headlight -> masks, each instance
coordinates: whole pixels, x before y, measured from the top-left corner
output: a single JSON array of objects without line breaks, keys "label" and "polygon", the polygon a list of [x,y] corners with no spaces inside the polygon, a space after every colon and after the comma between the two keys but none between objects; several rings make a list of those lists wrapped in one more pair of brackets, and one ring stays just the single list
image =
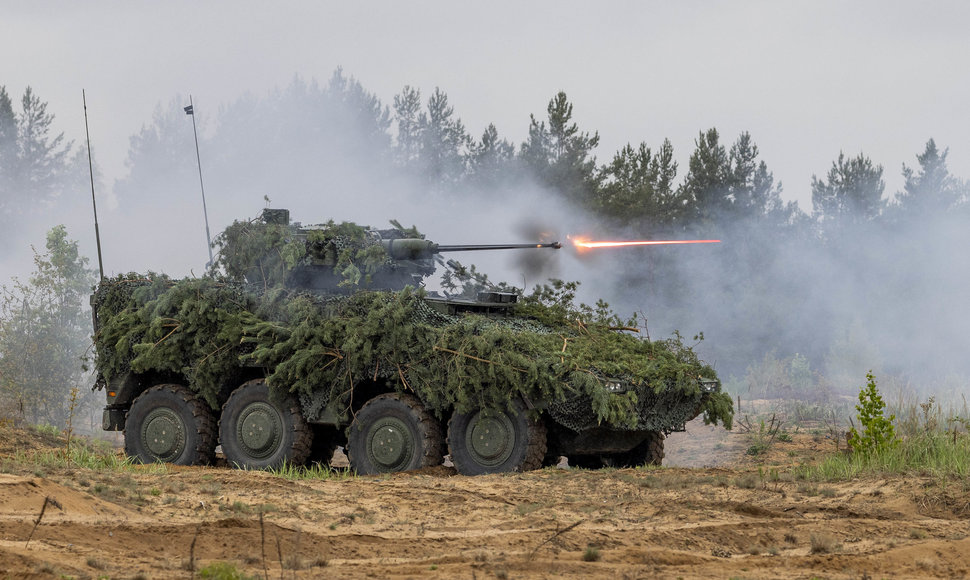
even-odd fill
[{"label": "headlight", "polygon": [[622,393],[627,390],[625,385],[618,381],[608,380],[605,384],[606,389],[612,393]]},{"label": "headlight", "polygon": [[706,392],[714,392],[719,390],[719,383],[717,380],[709,379],[701,379],[700,381],[702,390]]}]

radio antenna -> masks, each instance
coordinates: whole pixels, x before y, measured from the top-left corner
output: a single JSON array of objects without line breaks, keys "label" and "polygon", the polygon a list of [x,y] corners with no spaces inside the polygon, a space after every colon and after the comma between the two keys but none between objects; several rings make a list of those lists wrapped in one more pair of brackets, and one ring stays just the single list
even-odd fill
[{"label": "radio antenna", "polygon": [[89,165],[89,170],[94,216],[94,220],[100,280],[105,280],[101,247],[98,218],[95,193],[92,156],[89,133],[85,91],[82,88],[82,98],[84,110],[86,136]]},{"label": "radio antenna", "polygon": [[185,114],[192,116],[193,128],[199,173],[204,215],[206,230],[207,242],[209,257],[209,262],[206,264],[207,268],[213,264],[213,259],[211,239],[205,198],[200,156],[194,110],[194,105],[192,101],[192,97],[190,94],[190,105],[184,108]]}]

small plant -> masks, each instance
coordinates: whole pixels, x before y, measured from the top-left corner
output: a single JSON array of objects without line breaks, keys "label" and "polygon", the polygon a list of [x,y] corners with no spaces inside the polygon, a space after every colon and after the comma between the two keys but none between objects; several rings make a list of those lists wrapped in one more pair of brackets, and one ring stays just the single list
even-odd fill
[{"label": "small plant", "polygon": [[241,501],[237,500],[226,506],[220,505],[220,511],[228,511],[241,514],[247,514],[251,513],[252,509],[249,505]]},{"label": "small plant", "polygon": [[256,577],[249,576],[238,570],[235,565],[225,562],[214,562],[198,570],[197,576],[202,579],[225,580],[254,580]]},{"label": "small plant", "polygon": [[583,561],[588,562],[595,562],[601,560],[601,555],[599,549],[591,545],[587,547],[582,556]]},{"label": "small plant", "polygon": [[302,570],[308,567],[301,554],[295,553],[285,557],[283,561],[283,569],[294,570]]},{"label": "small plant", "polygon": [[776,439],[781,429],[781,421],[773,414],[767,424],[764,419],[760,419],[757,430],[754,429],[746,417],[739,422],[741,429],[748,434],[751,444],[745,453],[754,456],[760,455],[768,451]]},{"label": "small plant", "polygon": [[757,488],[761,480],[758,474],[754,473],[748,473],[734,480],[735,486],[742,489],[753,489]]},{"label": "small plant", "polygon": [[34,427],[39,434],[50,437],[54,438],[59,437],[61,433],[59,428],[53,425],[47,424],[41,424]]},{"label": "small plant", "polygon": [[813,554],[817,554],[830,553],[841,550],[841,544],[838,543],[836,538],[830,534],[824,533],[812,534],[810,538],[811,552]]},{"label": "small plant", "polygon": [[518,515],[523,516],[531,513],[546,507],[546,504],[535,502],[525,502],[517,505],[515,510]]},{"label": "small plant", "polygon": [[219,495],[221,491],[221,484],[214,482],[203,483],[199,488],[199,491],[204,494],[208,495],[215,496]]},{"label": "small plant", "polygon": [[909,532],[909,537],[912,539],[926,539],[928,536],[927,532],[921,529],[911,529]]},{"label": "small plant", "polygon": [[89,557],[87,560],[87,564],[88,566],[97,570],[104,570],[108,567],[104,562],[94,557]]},{"label": "small plant", "polygon": [[896,415],[891,415],[887,418],[884,414],[886,405],[878,391],[874,374],[870,370],[867,374],[867,385],[860,390],[859,397],[859,404],[855,406],[858,412],[857,417],[862,427],[862,433],[858,432],[854,426],[850,429],[848,437],[848,444],[855,452],[870,453],[880,450],[894,447],[897,442],[893,424]]}]

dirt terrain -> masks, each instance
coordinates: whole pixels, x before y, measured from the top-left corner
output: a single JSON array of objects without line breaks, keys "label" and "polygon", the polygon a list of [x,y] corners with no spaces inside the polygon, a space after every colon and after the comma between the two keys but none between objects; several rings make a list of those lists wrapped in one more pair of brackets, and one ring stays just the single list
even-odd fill
[{"label": "dirt terrain", "polygon": [[339,470],[326,479],[291,479],[260,472],[241,472],[218,467],[188,468],[149,466],[105,471],[44,466],[30,468],[23,458],[59,443],[28,432],[4,429],[0,443],[0,578],[192,578],[225,564],[249,576],[276,578],[841,578],[961,578],[970,574],[970,495],[964,486],[928,476],[859,479],[841,483],[818,483],[793,478],[792,467],[834,450],[833,442],[817,435],[796,434],[791,442],[775,442],[766,455],[747,456],[746,436],[691,424],[688,433],[670,436],[666,464],[699,466],[589,471],[558,466],[530,473],[471,477],[458,476],[448,467],[390,476],[355,477]]}]

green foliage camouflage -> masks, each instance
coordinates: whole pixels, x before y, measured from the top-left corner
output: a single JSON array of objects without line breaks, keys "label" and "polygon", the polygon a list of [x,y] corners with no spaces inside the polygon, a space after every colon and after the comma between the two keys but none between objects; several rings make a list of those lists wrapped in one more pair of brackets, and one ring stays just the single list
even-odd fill
[{"label": "green foliage camouflage", "polygon": [[[381,271],[394,268],[394,264],[383,247],[369,235],[370,229],[350,222],[336,223],[332,220],[297,234],[297,228],[283,224],[265,223],[259,218],[246,222],[236,221],[217,236],[215,244],[220,247],[219,256],[210,274],[214,274],[221,269],[233,280],[246,280],[266,288],[285,285],[294,269],[315,264],[325,264],[337,274],[340,288],[370,287],[373,275]],[[391,221],[395,238],[424,238],[415,228],[405,228],[395,221]]]},{"label": "green foliage camouflage", "polygon": [[488,316],[473,313],[443,314],[424,301],[424,291],[407,287],[399,291],[360,290],[346,294],[320,294],[286,288],[281,282],[312,251],[317,257],[330,250],[346,284],[360,284],[387,256],[380,244],[340,247],[332,241],[349,237],[362,242],[366,230],[355,225],[330,223],[301,240],[293,239],[286,227],[236,223],[220,236],[220,263],[230,276],[173,281],[164,276],[128,274],[102,284],[94,297],[101,327],[96,342],[99,369],[107,381],[126,372],[159,372],[181,377],[215,409],[242,365],[265,369],[270,387],[296,394],[317,409],[326,407],[348,418],[356,385],[379,381],[399,391],[413,392],[441,419],[452,409],[462,410],[509,408],[521,396],[542,408],[544,404],[579,397],[590,400],[598,422],[624,429],[638,426],[637,392],[613,393],[606,388],[607,379],[619,379],[657,394],[675,392],[701,405],[707,422],[731,425],[731,397],[722,393],[704,394],[701,379],[717,380],[715,375],[678,336],[664,341],[643,340],[629,331],[636,321],[623,322],[601,301],[595,308],[573,305],[577,284],[555,281],[522,298],[511,316]]}]

